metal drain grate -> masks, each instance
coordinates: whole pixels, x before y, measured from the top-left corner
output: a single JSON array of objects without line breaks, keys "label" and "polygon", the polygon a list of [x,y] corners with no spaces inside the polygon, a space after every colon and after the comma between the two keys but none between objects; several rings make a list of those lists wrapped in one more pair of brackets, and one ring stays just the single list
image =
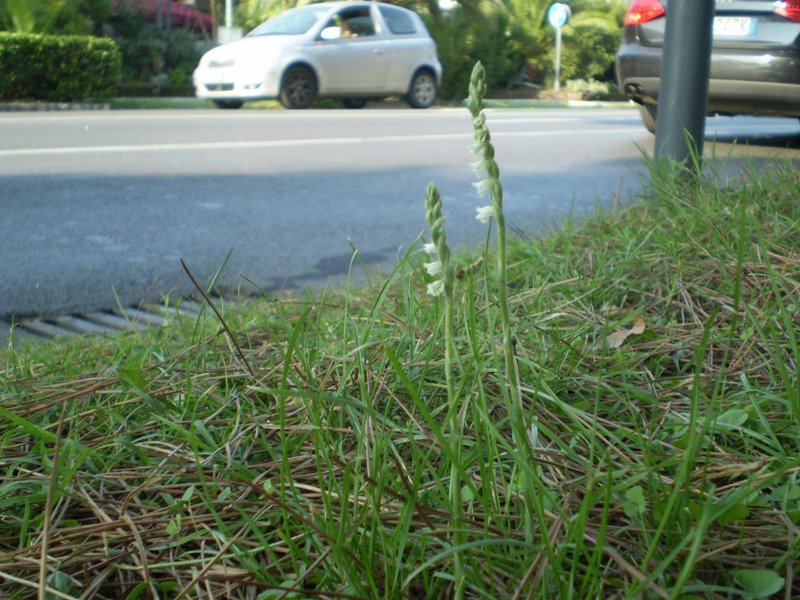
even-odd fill
[{"label": "metal drain grate", "polygon": [[[203,306],[193,300],[185,299],[179,303],[170,307],[156,305],[134,306],[110,310],[53,317],[26,319],[0,319],[0,342],[4,342],[10,337],[13,326],[13,335],[18,338],[27,338],[50,339],[79,335],[96,334],[112,334],[132,330],[139,330],[163,325],[172,314],[194,317],[199,315]],[[214,298],[215,302],[222,299]]]}]

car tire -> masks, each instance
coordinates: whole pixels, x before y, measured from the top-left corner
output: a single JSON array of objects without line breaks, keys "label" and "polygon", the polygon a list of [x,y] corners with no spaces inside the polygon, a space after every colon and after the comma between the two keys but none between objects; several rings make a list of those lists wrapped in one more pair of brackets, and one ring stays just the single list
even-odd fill
[{"label": "car tire", "polygon": [[289,68],[285,73],[283,77],[279,99],[280,103],[286,108],[293,109],[305,109],[310,107],[315,101],[317,94],[317,84],[315,75],[309,68],[302,66],[295,66]]},{"label": "car tire", "polygon": [[349,109],[360,109],[364,107],[367,102],[367,98],[346,98],[341,101],[345,107]]},{"label": "car tire", "polygon": [[438,93],[436,79],[433,73],[427,70],[421,70],[415,74],[412,80],[407,97],[407,101],[411,107],[419,109],[425,109],[433,105],[436,99]]},{"label": "car tire", "polygon": [[237,100],[213,100],[214,104],[221,109],[238,109],[242,107],[245,101]]},{"label": "car tire", "polygon": [[650,133],[654,134],[656,133],[657,115],[657,105],[644,104],[640,106],[640,116],[645,127]]}]

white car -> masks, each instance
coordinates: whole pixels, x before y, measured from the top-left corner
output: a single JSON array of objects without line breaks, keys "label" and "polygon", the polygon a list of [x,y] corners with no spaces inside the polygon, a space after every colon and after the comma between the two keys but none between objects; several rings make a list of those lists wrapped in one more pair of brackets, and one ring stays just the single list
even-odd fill
[{"label": "white car", "polygon": [[347,107],[360,108],[371,98],[402,96],[415,108],[427,108],[435,102],[442,77],[442,67],[437,55],[436,46],[420,17],[410,10],[384,3],[343,1],[313,4],[289,10],[266,21],[240,40],[214,48],[203,56],[193,76],[197,97],[212,100],[219,108],[240,108],[246,100],[277,98],[286,108],[308,108],[318,98],[341,98]]}]

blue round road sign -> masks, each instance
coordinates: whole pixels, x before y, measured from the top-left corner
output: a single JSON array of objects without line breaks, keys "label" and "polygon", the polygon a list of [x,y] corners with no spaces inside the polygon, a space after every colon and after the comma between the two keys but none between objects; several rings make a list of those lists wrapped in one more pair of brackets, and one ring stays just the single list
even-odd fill
[{"label": "blue round road sign", "polygon": [[558,29],[564,27],[568,20],[571,12],[568,5],[560,3],[551,4],[547,14],[547,18],[550,25]]}]

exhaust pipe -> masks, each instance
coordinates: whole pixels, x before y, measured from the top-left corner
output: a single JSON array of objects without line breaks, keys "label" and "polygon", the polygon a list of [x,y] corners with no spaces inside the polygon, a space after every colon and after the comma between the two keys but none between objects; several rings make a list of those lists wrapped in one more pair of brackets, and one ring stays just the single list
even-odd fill
[{"label": "exhaust pipe", "polygon": [[644,91],[639,84],[626,84],[624,88],[624,93],[630,98],[634,100],[639,99],[644,95]]}]

